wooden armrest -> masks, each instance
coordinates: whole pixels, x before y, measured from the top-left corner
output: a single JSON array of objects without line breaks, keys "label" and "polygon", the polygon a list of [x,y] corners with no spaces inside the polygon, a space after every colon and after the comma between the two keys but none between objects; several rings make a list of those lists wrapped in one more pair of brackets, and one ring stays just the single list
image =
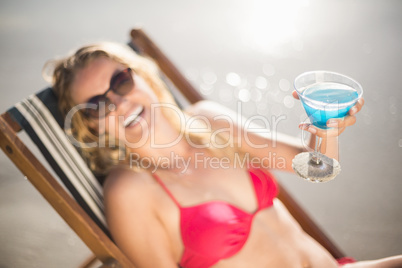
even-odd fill
[{"label": "wooden armrest", "polygon": [[98,267],[101,268],[122,268],[122,267],[117,260],[113,259],[108,259],[107,261],[102,264],[102,265]]}]

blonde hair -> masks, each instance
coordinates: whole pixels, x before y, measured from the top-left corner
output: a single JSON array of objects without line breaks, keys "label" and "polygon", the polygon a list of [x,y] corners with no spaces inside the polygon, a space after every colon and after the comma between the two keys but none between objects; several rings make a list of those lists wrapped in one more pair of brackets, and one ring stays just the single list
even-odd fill
[{"label": "blonde hair", "polygon": [[[116,43],[106,42],[102,42],[96,44],[85,46],[79,49],[71,55],[61,59],[52,61],[46,64],[44,70],[49,70],[48,67],[52,66],[52,83],[54,91],[58,98],[59,108],[64,117],[76,104],[72,102],[71,91],[72,84],[78,71],[84,68],[93,60],[100,57],[105,57],[130,68],[138,75],[144,79],[152,89],[161,103],[168,103],[177,106],[176,102],[165,85],[159,77],[159,71],[155,63],[149,59],[135,53],[130,47]],[[109,141],[111,140],[107,133],[99,133],[89,127],[89,119],[80,112],[74,114],[71,120],[71,129],[65,129],[68,135],[72,135],[78,142],[86,143],[99,142],[101,136],[106,143],[104,148],[95,147],[91,148],[80,148],[81,153],[90,168],[95,174],[102,175],[106,175],[114,165],[123,163],[120,159],[125,159],[126,165],[129,152],[124,146],[118,146],[122,143],[115,141],[112,145]],[[210,137],[211,133],[194,133],[184,130],[194,144],[203,145]],[[162,109],[164,115],[178,131],[182,131],[181,123],[174,119],[176,117],[171,109]],[[233,159],[233,147],[227,146],[227,148],[221,149],[208,148],[215,156],[225,156]],[[217,135],[220,144],[227,142],[227,139],[220,135]]]}]

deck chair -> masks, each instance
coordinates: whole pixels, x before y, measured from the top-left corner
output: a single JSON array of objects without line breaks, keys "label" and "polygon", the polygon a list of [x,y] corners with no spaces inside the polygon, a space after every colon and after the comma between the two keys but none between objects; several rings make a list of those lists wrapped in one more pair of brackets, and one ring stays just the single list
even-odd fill
[{"label": "deck chair", "polygon": [[[23,100],[0,116],[0,144],[2,149],[6,154],[82,240],[95,255],[88,261],[88,265],[96,259],[102,262],[104,267],[134,267],[130,261],[114,243],[108,231],[103,212],[103,200],[102,189],[96,177],[88,168],[75,148],[69,142],[64,134],[62,117],[57,109],[57,100],[51,89],[48,88]],[[184,102],[193,103],[204,99],[184,77],[172,63],[141,29],[132,29],[130,46],[138,52],[151,58],[159,65],[163,78],[172,89],[173,94],[178,102],[185,106]],[[337,259],[345,256],[341,250],[333,243],[294,200],[284,187],[280,186],[279,198],[306,232],[319,242]],[[34,155],[16,134],[23,129],[38,147],[59,178],[55,178]]]}]

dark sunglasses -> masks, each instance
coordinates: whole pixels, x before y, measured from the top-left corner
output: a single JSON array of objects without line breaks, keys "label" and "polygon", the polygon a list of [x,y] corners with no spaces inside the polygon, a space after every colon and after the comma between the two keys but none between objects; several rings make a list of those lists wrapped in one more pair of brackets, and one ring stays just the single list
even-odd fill
[{"label": "dark sunglasses", "polygon": [[110,85],[109,89],[101,95],[97,95],[89,99],[87,103],[87,106],[84,110],[84,114],[88,117],[99,119],[104,117],[108,114],[115,109],[115,107],[112,102],[107,96],[110,90],[115,94],[122,96],[127,94],[134,88],[134,84],[133,71],[129,68],[128,68],[118,73],[111,78]]}]

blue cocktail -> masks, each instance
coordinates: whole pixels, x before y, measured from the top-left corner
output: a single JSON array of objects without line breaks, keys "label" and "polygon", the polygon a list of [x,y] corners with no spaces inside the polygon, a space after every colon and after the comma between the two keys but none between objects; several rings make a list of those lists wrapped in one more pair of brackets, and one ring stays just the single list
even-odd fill
[{"label": "blue cocktail", "polygon": [[[328,129],[327,125],[327,121],[332,118],[342,118],[346,116],[350,108],[354,106],[363,93],[361,85],[354,80],[344,75],[332,72],[324,71],[305,72],[295,79],[294,86],[308,116],[312,124],[321,129]],[[329,158],[320,153],[321,138],[317,138],[314,153],[304,153],[297,155],[293,161],[293,168],[299,176],[312,181],[319,182],[331,180],[340,172],[340,164],[334,159]]]},{"label": "blue cocktail", "polygon": [[347,85],[337,83],[323,82],[325,83],[314,84],[305,88],[300,92],[301,96],[300,98],[308,116],[313,124],[318,127],[324,129],[328,128],[326,125],[328,120],[332,118],[340,118],[345,117],[349,110],[356,102],[359,96],[357,90]]}]

